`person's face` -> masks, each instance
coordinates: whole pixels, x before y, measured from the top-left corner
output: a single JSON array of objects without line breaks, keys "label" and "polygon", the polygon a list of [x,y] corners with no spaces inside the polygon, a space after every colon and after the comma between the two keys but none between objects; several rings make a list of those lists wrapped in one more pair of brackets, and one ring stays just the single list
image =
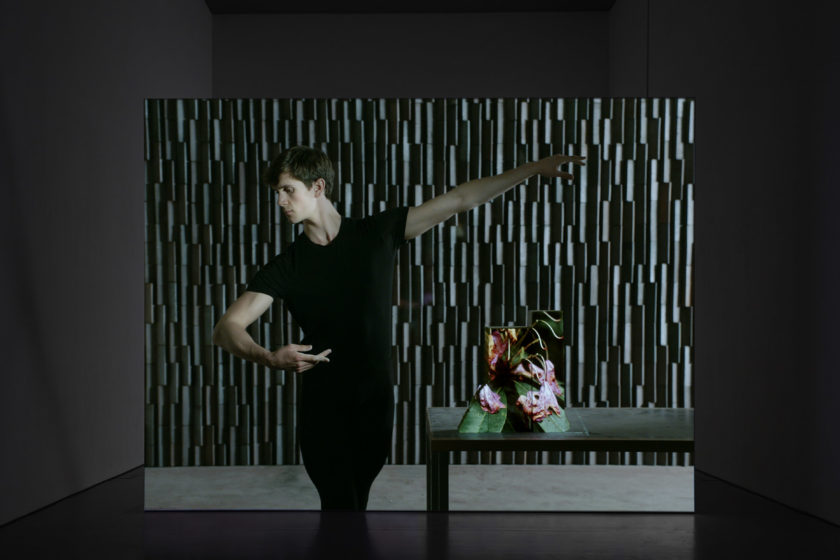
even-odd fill
[{"label": "person's face", "polygon": [[313,182],[311,188],[307,188],[303,182],[286,173],[282,173],[279,177],[278,184],[272,187],[277,194],[277,203],[290,223],[297,223],[310,217],[315,211],[317,207],[317,198],[323,196],[324,184],[323,178]]}]

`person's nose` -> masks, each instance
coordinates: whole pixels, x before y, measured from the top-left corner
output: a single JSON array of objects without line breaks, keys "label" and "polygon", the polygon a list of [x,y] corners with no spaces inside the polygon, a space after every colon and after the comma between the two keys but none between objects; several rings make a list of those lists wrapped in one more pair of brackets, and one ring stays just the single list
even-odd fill
[{"label": "person's nose", "polygon": [[277,202],[278,206],[283,207],[285,206],[287,202],[287,198],[284,193],[280,192],[278,192],[277,197]]}]

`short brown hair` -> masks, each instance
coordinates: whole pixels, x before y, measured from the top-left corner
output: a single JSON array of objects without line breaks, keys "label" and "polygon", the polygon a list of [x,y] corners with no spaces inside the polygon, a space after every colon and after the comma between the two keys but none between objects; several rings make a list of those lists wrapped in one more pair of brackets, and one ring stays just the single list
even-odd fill
[{"label": "short brown hair", "polygon": [[275,186],[279,182],[279,178],[282,173],[286,173],[305,184],[307,188],[311,188],[313,181],[323,177],[325,184],[324,195],[330,198],[335,176],[333,165],[327,155],[320,150],[305,146],[294,146],[279,153],[271,162],[262,175],[263,182],[270,186]]}]

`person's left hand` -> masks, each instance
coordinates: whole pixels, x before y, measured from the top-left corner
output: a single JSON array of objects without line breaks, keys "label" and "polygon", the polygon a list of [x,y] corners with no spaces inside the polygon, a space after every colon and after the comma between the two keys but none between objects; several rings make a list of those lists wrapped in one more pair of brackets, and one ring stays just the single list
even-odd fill
[{"label": "person's left hand", "polygon": [[547,177],[558,177],[572,180],[575,176],[571,173],[565,172],[561,170],[563,165],[569,163],[576,165],[585,165],[585,156],[569,156],[560,154],[556,154],[537,161],[533,164],[540,175]]}]

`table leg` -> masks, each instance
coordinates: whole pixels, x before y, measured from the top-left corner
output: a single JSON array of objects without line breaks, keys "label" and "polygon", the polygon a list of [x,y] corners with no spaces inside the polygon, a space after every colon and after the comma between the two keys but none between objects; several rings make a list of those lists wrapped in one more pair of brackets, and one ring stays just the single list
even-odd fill
[{"label": "table leg", "polygon": [[434,499],[436,488],[437,479],[434,473],[434,461],[431,452],[427,451],[426,460],[427,467],[426,472],[426,477],[427,511],[435,511],[436,504]]},{"label": "table leg", "polygon": [[449,451],[439,451],[428,454],[427,473],[427,511],[448,511],[448,475]]},{"label": "table leg", "polygon": [[448,472],[450,451],[437,452],[437,459],[436,457],[438,474],[438,492],[437,496],[438,504],[438,511],[449,511],[449,499]]},{"label": "table leg", "polygon": [[[430,439],[427,432],[426,443],[425,441],[426,461],[426,487],[427,507],[427,511],[434,511],[434,502],[433,498],[434,494],[433,489],[436,482],[436,478],[433,471],[434,467],[431,450]],[[427,429],[428,431],[428,410],[427,412]]]}]

